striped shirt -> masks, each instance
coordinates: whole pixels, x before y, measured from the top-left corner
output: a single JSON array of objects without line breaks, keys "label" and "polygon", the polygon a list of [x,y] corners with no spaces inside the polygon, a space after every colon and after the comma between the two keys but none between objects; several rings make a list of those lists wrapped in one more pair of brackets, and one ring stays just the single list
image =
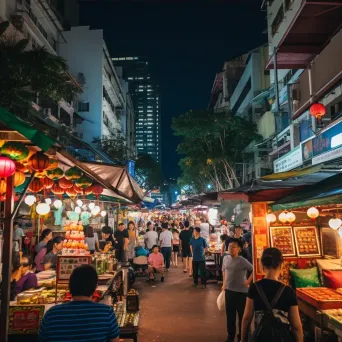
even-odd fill
[{"label": "striped shirt", "polygon": [[39,341],[42,342],[86,342],[90,341],[95,342],[106,342],[110,340],[119,337],[119,329],[116,317],[112,307],[102,304],[89,301],[71,301],[71,302],[54,306],[46,312],[41,323],[39,333]]}]

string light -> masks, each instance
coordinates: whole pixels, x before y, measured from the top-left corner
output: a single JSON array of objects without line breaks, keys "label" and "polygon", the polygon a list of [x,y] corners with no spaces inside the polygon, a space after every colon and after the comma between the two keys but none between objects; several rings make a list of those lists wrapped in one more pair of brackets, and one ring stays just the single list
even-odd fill
[{"label": "string light", "polygon": [[26,204],[30,206],[32,206],[36,201],[36,197],[32,195],[28,195],[27,197],[26,195],[25,202]]}]

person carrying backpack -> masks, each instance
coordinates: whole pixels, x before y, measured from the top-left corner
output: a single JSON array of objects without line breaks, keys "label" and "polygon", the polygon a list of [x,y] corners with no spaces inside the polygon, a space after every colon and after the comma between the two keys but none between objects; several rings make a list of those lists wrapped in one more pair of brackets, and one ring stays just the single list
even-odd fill
[{"label": "person carrying backpack", "polygon": [[248,293],[246,305],[242,322],[242,335],[241,342],[248,342],[248,332],[255,313],[255,328],[250,341],[255,342],[277,340],[277,342],[303,342],[303,333],[296,296],[293,289],[278,281],[283,261],[283,257],[279,249],[275,248],[268,248],[264,250],[261,260],[265,274],[265,278],[251,285]]}]

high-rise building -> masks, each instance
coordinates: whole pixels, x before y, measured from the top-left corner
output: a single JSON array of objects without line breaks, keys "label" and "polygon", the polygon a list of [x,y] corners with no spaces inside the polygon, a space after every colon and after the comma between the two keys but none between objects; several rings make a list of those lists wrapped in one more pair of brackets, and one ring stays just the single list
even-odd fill
[{"label": "high-rise building", "polygon": [[121,66],[123,69],[123,76],[129,84],[129,90],[135,110],[136,124],[136,138],[137,154],[149,154],[156,162],[161,162],[161,128],[160,105],[159,87],[153,81],[149,71],[147,58],[141,57],[118,57],[113,58],[114,66]]}]

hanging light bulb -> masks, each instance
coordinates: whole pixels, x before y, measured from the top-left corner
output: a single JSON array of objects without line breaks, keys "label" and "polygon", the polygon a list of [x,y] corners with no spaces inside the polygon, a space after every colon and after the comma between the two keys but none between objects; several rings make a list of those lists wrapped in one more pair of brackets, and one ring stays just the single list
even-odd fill
[{"label": "hanging light bulb", "polygon": [[103,210],[104,211],[100,211],[102,212],[100,213],[102,217],[105,217],[107,214],[107,212]]},{"label": "hanging light bulb", "polygon": [[278,218],[280,222],[284,223],[287,222],[287,213],[285,212],[281,212],[283,213],[280,213]]},{"label": "hanging light bulb", "polygon": [[83,211],[87,211],[88,209],[87,205],[85,203],[82,207]]},{"label": "hanging light bulb", "polygon": [[39,203],[36,207],[36,212],[40,215],[45,215],[49,213],[50,211],[50,206],[46,203]]},{"label": "hanging light bulb", "polygon": [[51,205],[52,201],[50,198],[46,198],[45,200],[45,204],[46,203],[49,205]]},{"label": "hanging light bulb", "polygon": [[83,205],[83,204],[82,200],[78,199],[76,202],[79,207],[82,207]]},{"label": "hanging light bulb", "polygon": [[342,224],[342,220],[338,218],[333,218],[329,220],[329,224],[330,228],[334,229],[335,230],[339,229],[340,228]]},{"label": "hanging light bulb", "polygon": [[94,209],[95,210],[99,212],[101,211],[101,208],[99,206],[95,206]]},{"label": "hanging light bulb", "polygon": [[309,217],[313,220],[317,218],[319,216],[319,212],[317,208],[313,207],[310,207],[307,211],[308,218]]},{"label": "hanging light bulb", "polygon": [[97,210],[93,209],[91,212],[91,213],[93,216],[97,216],[99,212]]},{"label": "hanging light bulb", "polygon": [[270,213],[266,215],[266,220],[268,223],[272,223],[276,221],[276,217],[274,213]]},{"label": "hanging light bulb", "polygon": [[88,204],[89,209],[92,210],[95,208],[95,204],[96,203],[92,202]]},{"label": "hanging light bulb", "polygon": [[36,197],[32,195],[28,195],[27,197],[26,195],[25,202],[26,204],[30,206],[32,206],[36,201]]},{"label": "hanging light bulb", "polygon": [[77,206],[78,207],[75,207],[74,211],[75,213],[80,214],[82,210],[81,207]]},{"label": "hanging light bulb", "polygon": [[293,212],[289,212],[285,215],[287,215],[287,221],[290,223],[294,222],[296,218],[295,214]]},{"label": "hanging light bulb", "polygon": [[63,204],[61,200],[55,200],[53,204],[56,209],[57,209],[61,208]]}]

